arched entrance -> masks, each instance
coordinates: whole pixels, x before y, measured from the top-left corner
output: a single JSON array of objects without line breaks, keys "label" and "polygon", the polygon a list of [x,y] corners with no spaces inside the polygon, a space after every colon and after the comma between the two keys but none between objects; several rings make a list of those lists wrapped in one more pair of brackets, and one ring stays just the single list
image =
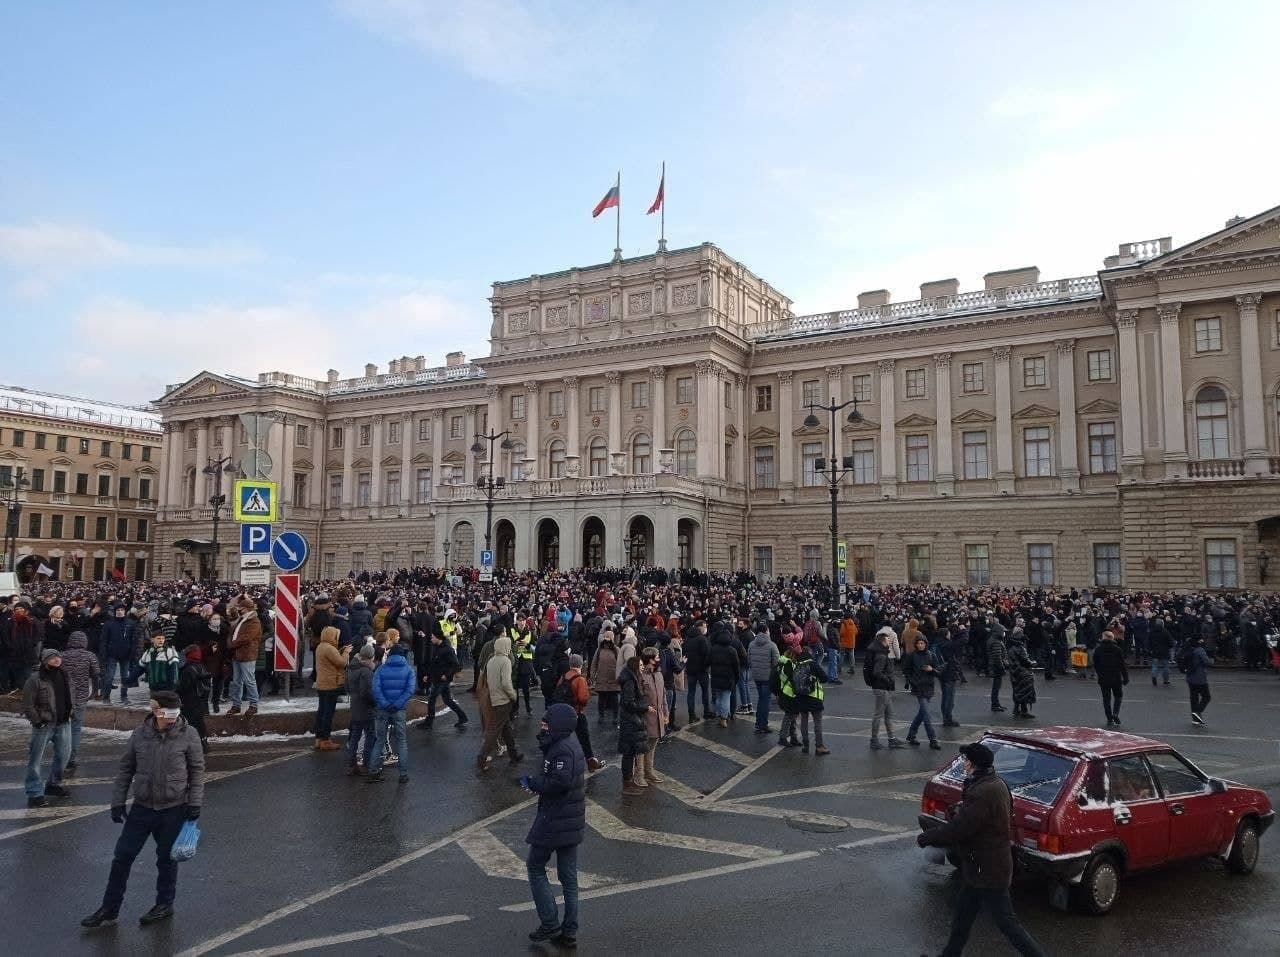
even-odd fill
[{"label": "arched entrance", "polygon": [[557,523],[551,519],[543,519],[537,525],[536,534],[537,550],[536,561],[538,570],[555,569],[559,567],[560,555],[559,530]]},{"label": "arched entrance", "polygon": [[505,569],[511,569],[515,567],[515,551],[516,533],[513,523],[504,519],[496,523],[494,527],[494,556],[497,567]]},{"label": "arched entrance", "polygon": [[654,534],[652,521],[645,516],[636,516],[628,523],[626,548],[627,554],[627,561],[630,566],[649,565],[653,563]]},{"label": "arched entrance", "polygon": [[701,526],[694,519],[680,519],[677,526],[677,544],[678,568],[687,569],[698,567],[702,564],[701,552],[702,548]]},{"label": "arched entrance", "polygon": [[450,547],[448,558],[451,567],[470,566],[477,564],[477,557],[475,549],[475,531],[471,523],[467,521],[459,521],[453,528],[450,538]]},{"label": "arched entrance", "polygon": [[601,568],[605,566],[605,525],[599,517],[590,517],[584,523],[582,529],[582,563],[584,567]]}]

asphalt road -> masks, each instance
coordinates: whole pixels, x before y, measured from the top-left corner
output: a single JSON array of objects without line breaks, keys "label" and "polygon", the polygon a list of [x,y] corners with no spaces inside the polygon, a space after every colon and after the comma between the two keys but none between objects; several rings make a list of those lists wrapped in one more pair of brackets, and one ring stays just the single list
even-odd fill
[{"label": "asphalt road", "polygon": [[[479,722],[459,734],[448,719],[428,733],[411,727],[412,782],[371,785],[342,775],[342,757],[288,744],[215,745],[198,856],[181,867],[176,916],[166,925],[142,930],[135,920],[153,901],[154,851],[139,856],[119,927],[84,933],[77,922],[99,904],[117,834],[106,811],[120,738],[88,735],[73,798],[51,811],[27,812],[21,786],[27,737],[14,722],[0,726],[0,871],[4,876],[4,941],[10,954],[393,954],[444,951],[456,954],[556,953],[554,945],[531,946],[524,935],[535,926],[522,861],[533,804],[516,783],[519,771],[500,761],[484,780],[472,771]],[[643,797],[623,799],[613,738],[592,722],[594,741],[610,766],[589,780],[589,832],[580,854],[583,888],[580,952],[591,954],[821,952],[912,955],[939,950],[945,938],[955,878],[913,845],[922,782],[954,748],[872,752],[866,747],[870,696],[858,676],[828,690],[826,732],[833,754],[825,758],[774,749],[775,738],[753,736],[751,718],[725,729],[698,724],[659,748],[656,767],[669,781]],[[1265,836],[1259,869],[1249,878],[1231,877],[1217,863],[1197,862],[1127,879],[1114,912],[1103,919],[1053,910],[1038,885],[1015,888],[1015,905],[1024,922],[1050,954],[1276,954],[1280,932],[1280,834],[1280,828]],[[1213,774],[1264,787],[1280,805],[1280,682],[1274,675],[1216,674],[1206,728],[1190,724],[1184,684],[1154,689],[1136,674],[1124,710],[1125,730],[1166,740]],[[1039,723],[1097,725],[1102,712],[1093,683],[1064,679],[1040,686]],[[958,695],[959,729],[948,729],[942,740],[961,744],[986,727],[1014,722],[988,712],[985,685],[971,682]],[[1012,953],[985,917],[976,924],[970,954]],[[535,755],[536,719],[521,718],[521,747]],[[899,710],[910,717],[907,696],[898,694]],[[473,698],[458,696],[474,717]]]}]

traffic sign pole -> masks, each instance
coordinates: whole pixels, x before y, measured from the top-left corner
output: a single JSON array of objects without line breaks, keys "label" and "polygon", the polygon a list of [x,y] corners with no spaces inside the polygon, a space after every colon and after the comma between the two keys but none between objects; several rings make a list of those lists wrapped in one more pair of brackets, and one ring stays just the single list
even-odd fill
[{"label": "traffic sign pole", "polygon": [[289,678],[296,667],[300,644],[299,635],[301,624],[300,574],[283,573],[276,576],[274,633],[273,670],[286,672],[286,700],[290,695]]}]

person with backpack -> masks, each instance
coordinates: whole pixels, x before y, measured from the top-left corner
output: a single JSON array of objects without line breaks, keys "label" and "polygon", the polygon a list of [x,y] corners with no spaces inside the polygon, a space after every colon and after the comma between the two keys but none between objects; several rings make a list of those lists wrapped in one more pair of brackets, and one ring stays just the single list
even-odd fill
[{"label": "person with backpack", "polygon": [[[784,747],[801,746],[801,753],[807,754],[809,750],[809,717],[813,717],[815,740],[815,755],[824,756],[830,753],[823,743],[822,720],[824,692],[821,667],[801,639],[795,642],[789,634],[786,655],[779,658],[778,681],[779,699],[785,715],[779,743]],[[798,743],[794,735],[798,715],[802,739]]]},{"label": "person with backpack", "polygon": [[1119,712],[1123,697],[1123,685],[1128,685],[1129,677],[1124,652],[1116,640],[1114,633],[1109,630],[1103,632],[1101,641],[1095,649],[1093,655],[1093,666],[1101,692],[1108,727],[1120,726]]},{"label": "person with backpack", "polygon": [[920,724],[924,726],[932,750],[941,750],[938,742],[929,711],[929,703],[934,693],[938,669],[936,656],[929,650],[928,641],[923,634],[917,633],[914,642],[914,649],[904,660],[904,674],[908,687],[916,698],[918,705],[917,712],[909,727],[906,739],[907,744],[914,747],[919,746],[917,734]]},{"label": "person with backpack", "polygon": [[458,731],[464,730],[469,718],[451,694],[451,684],[455,675],[461,670],[461,665],[454,649],[441,634],[437,633],[430,636],[429,654],[425,662],[422,683],[427,687],[427,716],[420,725],[425,731],[432,728],[436,710],[436,702],[439,698],[445,707],[454,712],[457,720],[454,726]]},{"label": "person with backpack", "polygon": [[177,691],[181,704],[181,715],[198,734],[204,753],[209,751],[208,738],[204,719],[209,710],[209,700],[212,690],[212,677],[203,662],[203,653],[198,642],[187,645],[185,653],[185,660],[179,672]]},{"label": "person with backpack", "polygon": [[574,708],[577,719],[575,733],[586,759],[589,771],[598,771],[604,767],[604,763],[595,757],[591,742],[588,724],[585,717],[585,712],[589,704],[591,693],[590,686],[582,670],[583,660],[581,655],[571,654],[569,658],[569,669],[560,679],[553,694],[554,702],[567,704]]},{"label": "person with backpack", "polygon": [[1204,639],[1197,634],[1187,642],[1179,659],[1179,668],[1185,673],[1190,696],[1191,718],[1196,725],[1204,725],[1203,713],[1211,699],[1209,687],[1208,670],[1214,662],[1204,647]]},{"label": "person with backpack", "polygon": [[879,750],[885,747],[880,741],[879,731],[882,721],[887,735],[889,749],[901,749],[904,745],[894,734],[892,722],[893,714],[892,697],[896,687],[893,664],[890,655],[890,639],[896,636],[891,627],[883,626],[878,630],[872,643],[865,653],[863,667],[863,679],[874,695],[874,709],[870,737],[870,749]]}]

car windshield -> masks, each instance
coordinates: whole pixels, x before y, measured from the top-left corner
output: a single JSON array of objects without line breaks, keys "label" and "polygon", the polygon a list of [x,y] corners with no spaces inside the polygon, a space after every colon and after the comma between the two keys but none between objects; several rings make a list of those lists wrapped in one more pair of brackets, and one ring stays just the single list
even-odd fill
[{"label": "car windshield", "polygon": [[[1075,766],[1073,759],[1035,748],[996,739],[988,739],[983,742],[993,751],[995,758],[995,770],[1008,786],[1014,796],[1045,805],[1052,805]],[[964,782],[964,760],[959,758],[944,771],[944,777],[956,782]]]}]

